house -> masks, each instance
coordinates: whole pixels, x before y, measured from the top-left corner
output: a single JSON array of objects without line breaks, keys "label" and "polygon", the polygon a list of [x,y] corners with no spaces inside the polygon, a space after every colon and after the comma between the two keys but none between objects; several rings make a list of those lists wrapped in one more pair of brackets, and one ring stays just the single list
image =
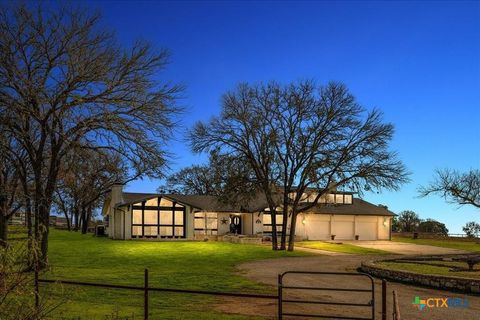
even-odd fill
[{"label": "house", "polygon": [[[104,204],[102,212],[107,222],[107,232],[110,238],[117,239],[177,239],[200,240],[231,234],[261,237],[271,236],[273,226],[267,203],[260,197],[242,206],[238,207],[220,202],[213,196],[170,194],[137,193],[123,192],[123,185],[115,184]],[[388,240],[391,236],[391,225],[394,214],[385,207],[375,205],[355,197],[352,192],[333,192],[321,197],[319,203],[305,213],[299,214],[296,226],[296,238],[308,240],[330,240],[334,234],[335,240]],[[303,195],[302,203],[307,204],[317,195],[313,192]],[[277,212],[276,220],[277,230],[281,233],[282,214]]]}]

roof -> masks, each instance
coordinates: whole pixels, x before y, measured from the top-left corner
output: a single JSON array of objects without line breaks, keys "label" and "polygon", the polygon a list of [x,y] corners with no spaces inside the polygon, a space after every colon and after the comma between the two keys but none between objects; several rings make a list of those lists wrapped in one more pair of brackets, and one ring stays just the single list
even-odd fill
[{"label": "roof", "polygon": [[[257,198],[253,199],[246,205],[234,205],[221,202],[216,196],[202,195],[161,194],[149,193],[133,193],[125,192],[123,195],[124,202],[116,206],[122,206],[149,199],[155,197],[164,197],[182,204],[190,206],[200,210],[222,212],[256,212],[261,211],[268,207],[268,203],[263,195],[259,195]],[[308,210],[308,212],[320,214],[353,215],[395,216],[395,214],[384,207],[375,205],[358,198],[353,198],[352,204],[319,204]]]},{"label": "roof", "polygon": [[352,215],[363,215],[386,216],[394,216],[395,214],[382,206],[375,205],[364,200],[357,198],[353,198],[352,204],[318,204],[312,208],[307,211],[310,212],[320,214]]}]

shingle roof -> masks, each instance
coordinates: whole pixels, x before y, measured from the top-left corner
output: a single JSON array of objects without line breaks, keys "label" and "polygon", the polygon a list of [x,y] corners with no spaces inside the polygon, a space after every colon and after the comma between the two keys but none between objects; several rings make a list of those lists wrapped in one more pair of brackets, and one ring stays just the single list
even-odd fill
[{"label": "shingle roof", "polygon": [[[247,205],[237,206],[219,201],[216,196],[200,195],[163,194],[147,193],[132,193],[126,192],[122,194],[124,202],[116,206],[126,205],[145,200],[150,198],[162,196],[183,204],[188,205],[201,210],[221,212],[256,212],[261,211],[268,207],[267,203],[264,196],[260,196],[250,201]],[[308,212],[320,214],[353,215],[393,216],[395,214],[384,207],[375,205],[358,198],[353,198],[352,204],[319,204],[308,210]]]},{"label": "shingle roof", "polygon": [[352,204],[318,204],[314,207],[307,211],[310,212],[320,214],[352,215],[364,215],[387,216],[394,216],[395,214],[384,207],[375,205],[364,200],[357,198],[353,198]]}]

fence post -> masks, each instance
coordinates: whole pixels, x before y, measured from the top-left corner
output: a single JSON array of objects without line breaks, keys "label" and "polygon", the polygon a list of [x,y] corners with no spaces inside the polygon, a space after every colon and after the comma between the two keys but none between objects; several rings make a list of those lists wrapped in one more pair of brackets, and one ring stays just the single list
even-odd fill
[{"label": "fence post", "polygon": [[280,274],[278,274],[278,319],[281,320],[282,320],[283,315],[282,304],[282,275]]},{"label": "fence post", "polygon": [[387,320],[387,281],[384,279],[382,279],[382,320]]},{"label": "fence post", "polygon": [[148,320],[148,281],[148,269],[145,269],[144,272],[144,320]]},{"label": "fence post", "polygon": [[38,269],[36,265],[35,267],[34,278],[34,282],[35,300],[35,306],[38,311],[39,305],[39,280]]},{"label": "fence post", "polygon": [[398,299],[396,291],[397,290],[393,290],[393,319],[396,320],[401,320],[400,312],[398,303]]}]

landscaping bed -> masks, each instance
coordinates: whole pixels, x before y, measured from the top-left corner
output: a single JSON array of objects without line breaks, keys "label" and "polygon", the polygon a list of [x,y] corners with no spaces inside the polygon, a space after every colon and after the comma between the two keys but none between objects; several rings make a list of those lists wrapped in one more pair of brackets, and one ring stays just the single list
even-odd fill
[{"label": "landscaping bed", "polygon": [[480,262],[470,267],[466,261],[478,260],[478,255],[474,254],[472,255],[454,255],[432,256],[415,256],[398,258],[380,259],[372,261],[363,262],[361,266],[362,271],[381,278],[402,282],[467,293],[471,293],[480,294]]}]

